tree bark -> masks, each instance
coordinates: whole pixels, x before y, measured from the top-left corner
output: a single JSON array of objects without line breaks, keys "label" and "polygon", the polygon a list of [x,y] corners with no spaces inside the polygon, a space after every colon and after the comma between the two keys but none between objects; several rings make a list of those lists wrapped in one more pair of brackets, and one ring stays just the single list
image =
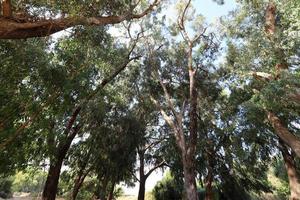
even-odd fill
[{"label": "tree bark", "polygon": [[[57,191],[60,173],[63,162],[63,161],[72,142],[74,138],[78,132],[80,128],[80,126],[75,126],[71,134],[67,137],[65,142],[60,144],[58,148],[57,149],[57,154],[53,163],[50,163],[50,167],[48,173],[42,196],[42,200],[55,200]],[[72,121],[72,118],[69,120]]]},{"label": "tree bark", "polygon": [[183,155],[183,162],[184,180],[184,198],[187,200],[198,200],[197,188],[196,186],[195,173],[194,158],[190,157],[185,155]]},{"label": "tree bark", "polygon": [[91,168],[89,169],[84,173],[83,170],[80,171],[75,181],[72,193],[72,200],[76,200],[76,198],[83,183],[86,177],[90,171]]},{"label": "tree bark", "polygon": [[280,146],[280,150],[282,154],[284,161],[284,162],[288,177],[290,189],[290,200],[300,200],[300,180],[299,175],[296,168],[296,164],[292,153],[290,153],[282,140],[279,140]]},{"label": "tree bark", "polygon": [[293,134],[284,126],[279,118],[272,112],[268,111],[267,113],[268,115],[268,119],[270,122],[275,131],[279,138],[293,150],[297,156],[298,157],[300,158],[300,138],[299,138]]},{"label": "tree bark", "polygon": [[208,173],[206,178],[205,187],[205,200],[213,200],[213,189],[212,191],[213,187],[212,189],[213,175],[213,169],[211,165],[211,163],[209,160],[208,169]]},{"label": "tree bark", "polygon": [[205,187],[205,200],[213,200],[213,187],[212,187],[214,171],[214,156],[215,158],[214,144],[213,140],[209,139],[207,134],[206,133],[207,143],[205,156],[207,161],[207,169],[208,173],[206,178]]},{"label": "tree bark", "polygon": [[48,36],[52,34],[66,29],[77,25],[90,26],[102,26],[110,24],[116,24],[126,20],[138,19],[150,13],[160,2],[160,0],[156,0],[146,9],[142,12],[138,14],[134,14],[132,10],[131,10],[123,15],[117,16],[111,16],[89,17],[74,17],[54,19],[35,18],[34,20],[24,18],[20,19],[16,16],[11,17],[12,13],[10,4],[10,0],[3,0],[2,8],[3,12],[3,16],[0,16],[0,39],[23,39],[35,37],[41,37]]},{"label": "tree bark", "polygon": [[8,18],[12,16],[11,1],[9,0],[2,0],[2,15],[6,18]]},{"label": "tree bark", "polygon": [[142,149],[141,152],[140,150],[138,154],[139,156],[139,160],[140,164],[139,169],[139,185],[138,200],[144,200],[145,196],[145,184],[146,180],[144,168],[144,153],[145,153]]},{"label": "tree bark", "polygon": [[141,178],[140,176],[139,185],[138,200],[144,200],[145,198],[145,188],[146,178],[142,176]]},{"label": "tree bark", "polygon": [[62,163],[63,160],[58,160],[54,165],[50,165],[49,172],[48,170],[48,175],[46,181],[43,192],[42,197],[43,200],[55,200],[58,187],[59,178],[61,169]]}]

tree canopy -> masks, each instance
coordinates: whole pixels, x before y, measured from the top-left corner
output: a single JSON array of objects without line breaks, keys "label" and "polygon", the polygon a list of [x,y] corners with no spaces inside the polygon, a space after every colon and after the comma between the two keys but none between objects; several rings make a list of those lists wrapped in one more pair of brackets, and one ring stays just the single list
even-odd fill
[{"label": "tree canopy", "polygon": [[59,197],[67,199],[115,199],[122,193],[120,188],[122,184],[129,187],[139,184],[138,200],[146,199],[147,181],[156,170],[167,171],[164,178],[153,188],[153,199],[167,199],[204,200],[223,199],[227,200],[276,198],[300,200],[300,72],[299,63],[300,2],[296,0],[284,1],[275,0],[265,1],[214,1],[222,8],[224,3],[234,3],[236,8],[213,23],[209,23],[199,11],[200,2],[189,0],[113,0],[62,1],[48,0],[2,0],[0,4],[0,167],[0,198],[8,198],[19,192],[28,192],[45,200],[53,200]]}]

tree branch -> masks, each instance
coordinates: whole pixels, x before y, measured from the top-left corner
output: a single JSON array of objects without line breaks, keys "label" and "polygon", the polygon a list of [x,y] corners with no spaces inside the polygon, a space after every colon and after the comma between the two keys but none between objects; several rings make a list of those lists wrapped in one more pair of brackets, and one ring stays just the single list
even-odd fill
[{"label": "tree branch", "polygon": [[163,161],[161,162],[148,171],[145,175],[146,178],[150,176],[152,172],[156,170],[156,169],[165,165],[165,161]]},{"label": "tree branch", "polygon": [[[49,19],[39,18],[34,21],[29,19],[21,20],[14,16],[12,18],[8,18],[5,16],[0,16],[0,39],[22,39],[34,37],[42,37],[47,36],[60,31],[77,25],[90,26],[104,26],[110,24],[116,24],[126,20],[138,19],[148,14],[159,4],[161,0],[155,0],[149,7],[142,12],[138,14],[134,14],[133,11],[127,12],[123,15],[117,16],[109,16],[91,17],[85,18],[87,17],[63,17],[56,19]],[[3,13],[4,11],[5,2],[10,2],[5,0],[3,4]],[[4,14],[9,15],[9,12]]]}]

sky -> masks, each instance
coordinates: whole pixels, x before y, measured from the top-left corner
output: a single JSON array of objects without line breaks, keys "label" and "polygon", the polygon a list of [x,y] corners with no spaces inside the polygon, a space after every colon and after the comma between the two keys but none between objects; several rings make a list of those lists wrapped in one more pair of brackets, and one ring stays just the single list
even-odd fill
[{"label": "sky", "polygon": [[[219,5],[215,2],[211,0],[194,0],[193,2],[193,6],[194,6],[197,12],[195,13],[200,14],[202,14],[206,19],[207,24],[211,24],[215,22],[219,17],[226,15],[235,8],[236,8],[237,5],[234,0],[225,0],[225,2],[223,5]],[[163,172],[159,169],[158,169],[150,175],[146,182],[146,192],[152,190],[157,182],[157,181],[161,180],[163,176]],[[176,12],[174,6],[175,5],[170,5],[170,7],[162,14],[165,14],[169,20],[176,20]],[[133,195],[137,196],[138,192],[138,188],[139,184],[137,182],[134,188],[129,188],[125,186],[123,186],[124,191],[126,195]]]}]

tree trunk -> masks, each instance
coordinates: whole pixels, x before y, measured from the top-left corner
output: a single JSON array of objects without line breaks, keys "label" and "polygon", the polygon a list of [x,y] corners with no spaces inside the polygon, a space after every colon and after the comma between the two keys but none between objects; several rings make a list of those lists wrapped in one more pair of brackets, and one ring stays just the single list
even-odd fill
[{"label": "tree trunk", "polygon": [[297,174],[296,164],[293,156],[292,153],[290,153],[282,140],[279,141],[280,145],[280,149],[284,160],[285,166],[287,173],[289,182],[290,190],[290,200],[300,200],[300,180],[298,172]]},{"label": "tree trunk", "polygon": [[297,156],[298,157],[300,158],[300,138],[299,138],[291,133],[282,123],[280,119],[273,113],[269,111],[267,112],[268,116],[268,119],[275,130],[275,131],[279,138],[293,150]]},{"label": "tree trunk", "polygon": [[140,177],[139,185],[138,200],[144,200],[145,198],[145,188],[146,178],[144,177]]},{"label": "tree trunk", "polygon": [[79,190],[82,184],[82,182],[78,182],[80,181],[76,182],[75,183],[72,193],[72,198],[71,196],[72,200],[76,200],[76,198],[79,192]]},{"label": "tree trunk", "polygon": [[139,185],[138,200],[144,200],[145,196],[145,186],[146,178],[144,168],[144,153],[146,153],[142,150],[138,152],[140,165],[139,168]]},{"label": "tree trunk", "polygon": [[[189,81],[190,85],[189,92],[190,107],[189,116],[190,120],[189,127],[189,137],[186,145],[182,152],[183,156],[184,179],[185,195],[186,200],[198,200],[197,188],[195,178],[196,177],[195,158],[197,142],[197,92],[195,84],[195,77],[196,71],[192,65],[192,55],[193,43],[189,43],[188,60]],[[185,135],[182,133],[182,138]]]},{"label": "tree trunk", "polygon": [[206,135],[206,139],[207,143],[205,148],[206,150],[205,156],[207,161],[207,170],[208,172],[205,183],[205,200],[213,200],[213,189],[212,185],[214,176],[214,167],[215,159],[214,161],[215,155],[214,144],[213,140],[209,139],[207,132]]},{"label": "tree trunk", "polygon": [[193,159],[189,158],[186,155],[184,159],[183,157],[183,161],[184,179],[184,196],[186,200],[198,200],[197,187],[196,188],[195,173],[195,169]]},{"label": "tree trunk", "polygon": [[83,175],[83,171],[80,175],[79,173],[78,176],[75,181],[74,187],[72,193],[72,200],[75,200],[83,183],[90,170],[91,169],[87,170]]},{"label": "tree trunk", "polygon": [[56,195],[57,191],[60,173],[63,162],[64,159],[67,153],[74,138],[78,132],[80,128],[80,126],[76,126],[75,128],[74,126],[73,132],[67,137],[65,142],[60,145],[57,149],[57,154],[55,158],[56,159],[54,163],[50,163],[50,166],[46,182],[44,187],[43,194],[42,196],[43,200],[55,200]]},{"label": "tree trunk", "polygon": [[12,15],[11,3],[10,0],[2,0],[2,15],[5,17],[11,17]]},{"label": "tree trunk", "polygon": [[182,152],[182,158],[184,177],[184,198],[187,200],[198,200],[197,188],[196,183],[195,176],[196,178],[195,158],[194,154],[190,154],[190,150],[188,150],[186,154],[185,150],[183,154]]},{"label": "tree trunk", "polygon": [[211,167],[208,167],[208,173],[205,184],[205,200],[213,200],[213,192],[212,188],[213,176]]},{"label": "tree trunk", "polygon": [[48,174],[44,188],[43,192],[42,197],[43,200],[55,200],[58,187],[59,178],[62,164],[63,159],[58,161],[54,163],[56,164],[50,166],[48,173]]}]

